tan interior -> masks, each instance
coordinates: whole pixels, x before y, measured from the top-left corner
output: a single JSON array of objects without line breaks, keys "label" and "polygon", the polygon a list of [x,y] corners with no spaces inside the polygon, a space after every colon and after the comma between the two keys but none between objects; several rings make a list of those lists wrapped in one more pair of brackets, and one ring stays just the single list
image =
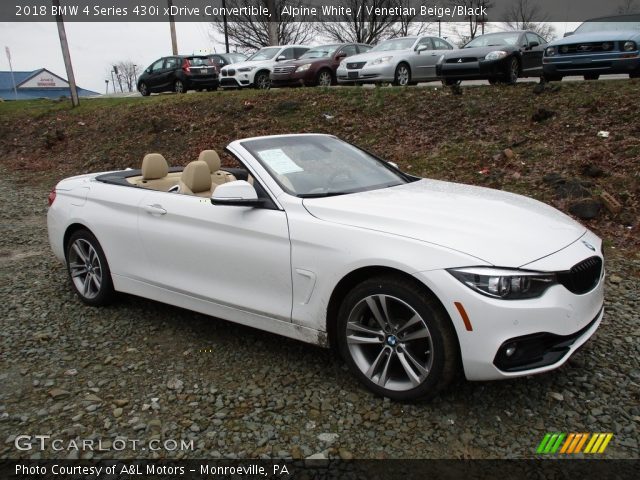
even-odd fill
[{"label": "tan interior", "polygon": [[169,166],[165,158],[160,153],[151,153],[144,156],[141,168],[142,175],[127,178],[128,182],[138,186],[155,190],[166,191],[177,185],[180,179],[181,172],[168,173]]},{"label": "tan interior", "polygon": [[180,178],[179,185],[179,193],[204,197],[211,197],[212,189],[211,175],[208,165],[203,161],[192,161],[184,169]]},{"label": "tan interior", "polygon": [[208,166],[210,172],[212,184],[215,186],[228,182],[236,180],[235,176],[230,173],[220,170],[221,164],[220,158],[216,151],[212,150],[203,150],[199,156],[198,161],[204,161]]}]

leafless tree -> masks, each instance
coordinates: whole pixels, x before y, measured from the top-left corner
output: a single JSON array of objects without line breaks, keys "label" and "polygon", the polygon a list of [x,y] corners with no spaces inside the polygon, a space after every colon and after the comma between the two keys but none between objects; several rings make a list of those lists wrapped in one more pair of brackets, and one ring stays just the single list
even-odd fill
[{"label": "leafless tree", "polygon": [[398,15],[398,19],[392,27],[392,35],[390,36],[397,37],[416,35],[420,35],[427,32],[431,25],[432,22],[418,21],[419,14],[419,10],[416,6],[415,0],[394,0],[397,6],[406,8],[413,7],[415,14],[411,15],[408,10],[404,10]]},{"label": "leafless tree", "polygon": [[402,0],[336,0],[335,5],[349,8],[351,13],[338,16],[339,21],[322,23],[317,25],[318,32],[333,41],[342,42],[354,42],[374,44],[383,39],[400,35],[401,29],[396,31],[397,25],[401,20],[398,14],[385,12],[377,15],[373,10],[370,14],[368,9],[383,8],[387,9],[398,5]]},{"label": "leafless tree", "polygon": [[131,60],[124,60],[113,63],[108,70],[108,78],[115,82],[114,89],[114,92],[117,84],[121,92],[127,91],[132,92],[136,90],[137,86],[137,77],[140,72],[137,65]]},{"label": "leafless tree", "polygon": [[637,0],[622,0],[617,10],[619,14],[627,14],[640,13],[640,2]]},{"label": "leafless tree", "polygon": [[[314,38],[314,32],[312,26],[309,22],[294,21],[292,15],[280,14],[285,4],[292,6],[301,6],[301,0],[258,0],[252,3],[260,3],[267,7],[272,5],[275,10],[275,18],[273,22],[269,22],[267,18],[261,19],[248,15],[239,15],[241,21],[229,21],[227,26],[230,44],[241,50],[255,50],[275,43],[280,45],[291,44],[305,44]],[[246,6],[246,0],[226,0],[227,9]],[[211,24],[214,31],[224,35],[224,24],[220,21]]]},{"label": "leafless tree", "polygon": [[555,35],[555,29],[551,24],[547,23],[548,17],[541,9],[539,4],[536,3],[536,0],[513,0],[506,13],[506,20],[505,24],[508,29],[515,30],[530,30],[535,32],[545,39],[550,41]]},{"label": "leafless tree", "polygon": [[[468,16],[467,16],[465,21],[467,30],[466,33],[457,32],[461,39],[469,41],[475,38],[478,33],[483,34],[484,32],[484,27],[487,21],[486,16],[473,14]],[[464,7],[467,9],[473,9],[477,11],[482,8],[489,10],[493,5],[490,0],[448,0],[448,3],[454,6]]]}]

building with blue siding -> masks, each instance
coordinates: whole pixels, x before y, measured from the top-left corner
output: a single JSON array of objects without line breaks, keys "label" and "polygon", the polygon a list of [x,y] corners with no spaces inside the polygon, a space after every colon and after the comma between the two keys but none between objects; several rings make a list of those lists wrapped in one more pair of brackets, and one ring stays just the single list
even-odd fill
[{"label": "building with blue siding", "polygon": [[[13,100],[17,98],[14,92],[14,79],[16,87],[18,100],[43,98],[48,98],[71,97],[69,84],[66,80],[44,68],[28,72],[22,71],[14,71],[12,76],[11,71],[0,71],[0,98],[7,100]],[[78,95],[81,97],[99,96],[99,93],[77,87]]]}]

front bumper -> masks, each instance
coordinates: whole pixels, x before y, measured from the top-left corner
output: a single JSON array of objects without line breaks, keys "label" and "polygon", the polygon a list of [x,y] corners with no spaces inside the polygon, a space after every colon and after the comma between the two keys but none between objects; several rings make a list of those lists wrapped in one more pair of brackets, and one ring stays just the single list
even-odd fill
[{"label": "front bumper", "polygon": [[593,54],[565,55],[560,54],[549,57],[545,56],[543,59],[543,72],[547,75],[572,75],[595,74],[625,74],[629,73],[640,72],[640,51],[634,51],[630,52],[618,52]]},{"label": "front bumper", "polygon": [[253,72],[241,72],[235,71],[234,75],[229,76],[229,75],[226,76],[220,75],[219,79],[219,83],[220,87],[225,88],[237,88],[248,87],[253,84]]},{"label": "front bumper", "polygon": [[292,86],[290,87],[303,86],[309,86],[313,84],[313,76],[311,70],[306,70],[308,71],[300,72],[285,73],[279,74],[273,73],[270,75],[271,85],[275,87]]},{"label": "front bumper", "polygon": [[[523,300],[500,300],[481,295],[463,284],[445,270],[438,270],[415,273],[415,277],[429,287],[442,302],[450,317],[458,337],[465,376],[469,380],[496,380],[540,373],[557,368],[566,362],[571,355],[593,335],[603,319],[604,287],[604,267],[599,281],[592,290],[584,294],[574,294],[562,285],[553,285],[539,298]],[[579,240],[571,245],[539,262],[527,265],[526,269],[546,271],[566,271],[576,264],[576,257],[583,259],[591,255],[584,252],[584,244]],[[466,312],[471,328],[470,331],[455,303],[460,303]],[[589,232],[583,238],[593,245],[600,245],[599,239]],[[511,362],[505,361],[505,349],[512,346],[516,349],[510,356]],[[550,261],[554,267],[542,270],[542,265],[549,265]]]},{"label": "front bumper", "polygon": [[360,69],[348,69],[345,67],[338,67],[336,74],[338,83],[370,83],[393,82],[395,78],[395,64],[365,65],[365,66]]},{"label": "front bumper", "polygon": [[497,78],[504,75],[507,68],[507,61],[510,57],[503,58],[505,59],[487,61],[483,60],[459,63],[440,63],[436,65],[436,73],[438,77],[448,79],[467,80]]}]

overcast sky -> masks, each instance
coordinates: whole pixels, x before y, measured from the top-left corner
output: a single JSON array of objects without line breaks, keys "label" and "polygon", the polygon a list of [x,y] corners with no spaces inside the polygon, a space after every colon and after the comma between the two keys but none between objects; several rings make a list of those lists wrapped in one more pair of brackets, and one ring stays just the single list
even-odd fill
[{"label": "overcast sky", "polygon": [[[131,60],[140,67],[140,71],[160,57],[171,54],[170,32],[168,23],[95,23],[67,22],[65,25],[77,84],[81,87],[101,93],[105,93],[105,79],[110,79],[109,72],[113,63],[124,60]],[[4,54],[4,45],[11,49],[12,63],[14,71],[30,71],[43,67],[66,79],[66,73],[61,53],[56,23],[0,23],[0,70],[9,70],[8,60]],[[196,23],[176,22],[177,36],[179,52],[187,54],[204,49],[224,51],[224,45],[220,39],[216,41],[212,40],[210,23]],[[555,23],[556,31],[561,37],[565,30],[573,30],[575,24]],[[443,24],[443,36],[452,35],[450,30],[451,24]]]}]

